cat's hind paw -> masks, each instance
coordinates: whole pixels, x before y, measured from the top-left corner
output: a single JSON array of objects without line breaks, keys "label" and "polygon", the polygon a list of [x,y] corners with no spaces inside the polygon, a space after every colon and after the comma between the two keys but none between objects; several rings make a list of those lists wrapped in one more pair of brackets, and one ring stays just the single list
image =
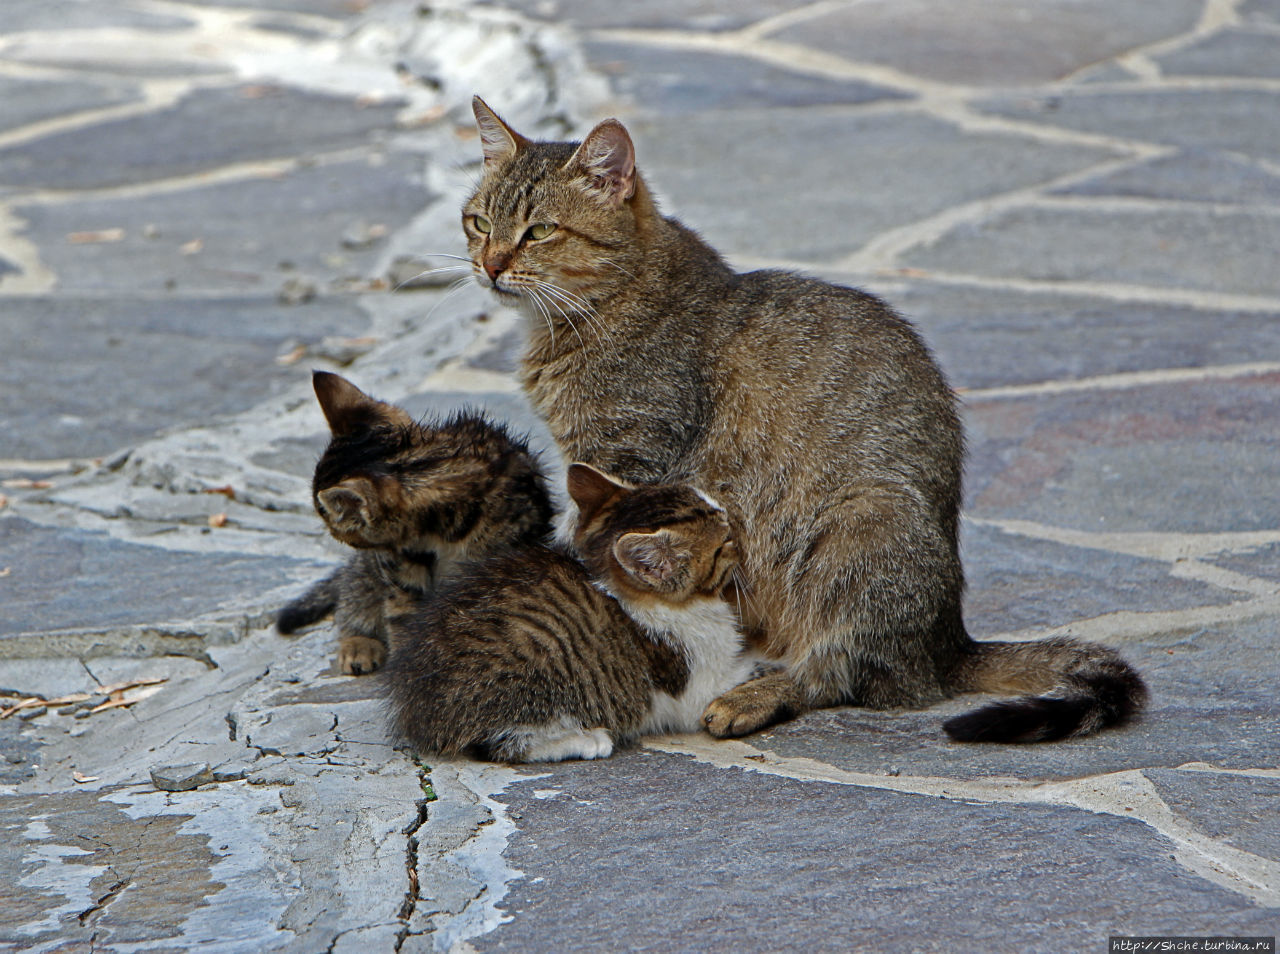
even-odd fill
[{"label": "cat's hind paw", "polygon": [[343,674],[358,675],[372,673],[381,667],[385,661],[387,651],[385,645],[377,639],[363,636],[345,636],[339,642],[338,661],[340,670]]},{"label": "cat's hind paw", "polygon": [[601,728],[594,729],[560,730],[532,736],[520,757],[526,762],[545,762],[575,759],[599,759],[609,757],[613,751],[613,739],[608,730]]}]

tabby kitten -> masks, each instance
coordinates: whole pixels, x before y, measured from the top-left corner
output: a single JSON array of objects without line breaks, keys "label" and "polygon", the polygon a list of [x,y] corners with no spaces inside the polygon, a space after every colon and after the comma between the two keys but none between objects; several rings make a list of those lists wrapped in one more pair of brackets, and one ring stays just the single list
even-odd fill
[{"label": "tabby kitten", "polygon": [[696,233],[661,213],[636,166],[632,140],[616,119],[599,123],[581,143],[532,141],[513,131],[478,98],[473,102],[484,153],[483,180],[463,207],[463,223],[477,279],[530,318],[520,381],[568,460],[582,460],[635,482],[686,481],[708,489],[724,502],[743,558],[735,586],[749,637],[786,667],[727,692],[706,709],[707,727],[718,737],[744,734],[812,707],[848,703],[875,708],[929,705],[961,691],[1051,694],[983,709],[946,726],[955,739],[1027,742],[1078,735],[1125,720],[1142,707],[1146,691],[1139,676],[1108,648],[1064,640],[1039,645],[975,643],[960,615],[964,580],[957,546],[963,443],[955,396],[916,331],[883,302],[863,292],[779,271],[736,273]]},{"label": "tabby kitten", "polygon": [[391,617],[392,646],[385,677],[397,732],[422,752],[454,754],[472,747],[499,761],[549,761],[608,757],[616,745],[640,734],[699,728],[704,707],[720,693],[750,677],[754,659],[744,654],[736,618],[719,595],[737,558],[724,510],[696,490],[680,485],[630,487],[586,465],[574,464],[568,470],[568,489],[579,510],[575,541],[582,563],[560,549],[537,545],[514,549],[477,564],[406,613]]},{"label": "tabby kitten", "polygon": [[313,502],[332,536],[358,550],[345,564],[281,611],[276,627],[287,634],[333,610],[340,635],[339,664],[343,673],[357,674],[375,671],[386,658],[386,602],[427,594],[459,565],[509,546],[535,542],[548,536],[553,509],[538,461],[525,444],[479,414],[465,411],[439,423],[419,423],[400,408],[374,399],[337,374],[316,371],[312,383],[333,436],[315,470]]}]

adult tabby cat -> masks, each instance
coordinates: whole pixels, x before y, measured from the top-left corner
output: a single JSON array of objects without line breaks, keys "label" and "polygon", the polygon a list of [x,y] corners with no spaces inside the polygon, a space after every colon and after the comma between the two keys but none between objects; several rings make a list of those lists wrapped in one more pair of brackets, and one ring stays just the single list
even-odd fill
[{"label": "adult tabby cat", "polygon": [[536,542],[549,536],[552,506],[539,463],[526,445],[478,413],[462,412],[440,422],[417,422],[400,407],[373,399],[338,374],[314,372],[314,390],[333,435],[315,470],[312,500],[332,536],[358,550],[343,566],[282,609],[276,624],[281,633],[289,633],[333,611],[340,636],[338,662],[343,673],[370,673],[383,663],[386,653],[386,603],[399,595],[422,596],[463,563],[513,545]]},{"label": "adult tabby cat", "polygon": [[483,179],[463,208],[463,222],[477,278],[531,318],[519,377],[568,460],[582,460],[636,482],[688,481],[717,495],[729,512],[743,560],[736,584],[749,637],[786,668],[735,688],[707,707],[706,724],[715,736],[740,735],[812,707],[845,703],[871,707],[924,706],[964,691],[1034,694],[951,720],[945,727],[956,739],[1016,742],[1082,735],[1125,720],[1142,707],[1146,691],[1139,676],[1109,648],[1062,639],[1029,644],[977,643],[968,636],[960,613],[964,579],[956,545],[964,442],[953,393],[915,330],[879,299],[856,290],[773,270],[737,274],[689,228],[661,214],[636,165],[632,139],[616,119],[599,123],[581,143],[531,141],[510,128],[478,98],[473,102],[484,153]]},{"label": "adult tabby cat", "polygon": [[538,545],[514,549],[475,565],[426,600],[390,620],[392,649],[385,677],[397,731],[422,752],[455,754],[473,746],[501,761],[546,761],[608,757],[616,744],[638,734],[697,729],[705,706],[720,693],[750,677],[753,661],[745,653],[734,613],[719,595],[737,558],[724,510],[689,486],[628,487],[584,464],[569,467],[568,489],[579,510],[575,541],[582,563],[560,550]]}]

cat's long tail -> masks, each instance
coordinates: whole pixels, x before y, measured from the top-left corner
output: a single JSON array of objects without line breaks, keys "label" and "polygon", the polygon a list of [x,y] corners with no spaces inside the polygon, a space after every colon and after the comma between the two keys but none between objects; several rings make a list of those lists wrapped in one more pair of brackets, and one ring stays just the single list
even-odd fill
[{"label": "cat's long tail", "polygon": [[285,605],[279,612],[276,622],[277,630],[282,634],[291,634],[304,627],[318,621],[333,612],[337,605],[339,598],[338,571],[334,571],[327,577],[314,584],[298,598]]},{"label": "cat's long tail", "polygon": [[1083,736],[1127,721],[1141,711],[1147,700],[1147,688],[1138,673],[1113,650],[1097,644],[1058,637],[1028,643],[974,642],[956,669],[954,687],[961,692],[1023,693],[1022,697],[989,705],[944,722],[944,730],[956,741],[975,742],[1028,743]]}]

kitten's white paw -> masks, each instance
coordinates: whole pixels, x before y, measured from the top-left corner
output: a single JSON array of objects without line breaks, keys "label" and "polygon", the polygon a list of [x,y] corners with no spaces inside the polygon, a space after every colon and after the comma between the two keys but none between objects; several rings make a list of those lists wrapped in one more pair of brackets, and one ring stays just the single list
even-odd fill
[{"label": "kitten's white paw", "polygon": [[532,762],[608,758],[613,752],[613,740],[608,730],[600,728],[590,730],[556,728],[532,734],[522,755],[525,761]]}]

